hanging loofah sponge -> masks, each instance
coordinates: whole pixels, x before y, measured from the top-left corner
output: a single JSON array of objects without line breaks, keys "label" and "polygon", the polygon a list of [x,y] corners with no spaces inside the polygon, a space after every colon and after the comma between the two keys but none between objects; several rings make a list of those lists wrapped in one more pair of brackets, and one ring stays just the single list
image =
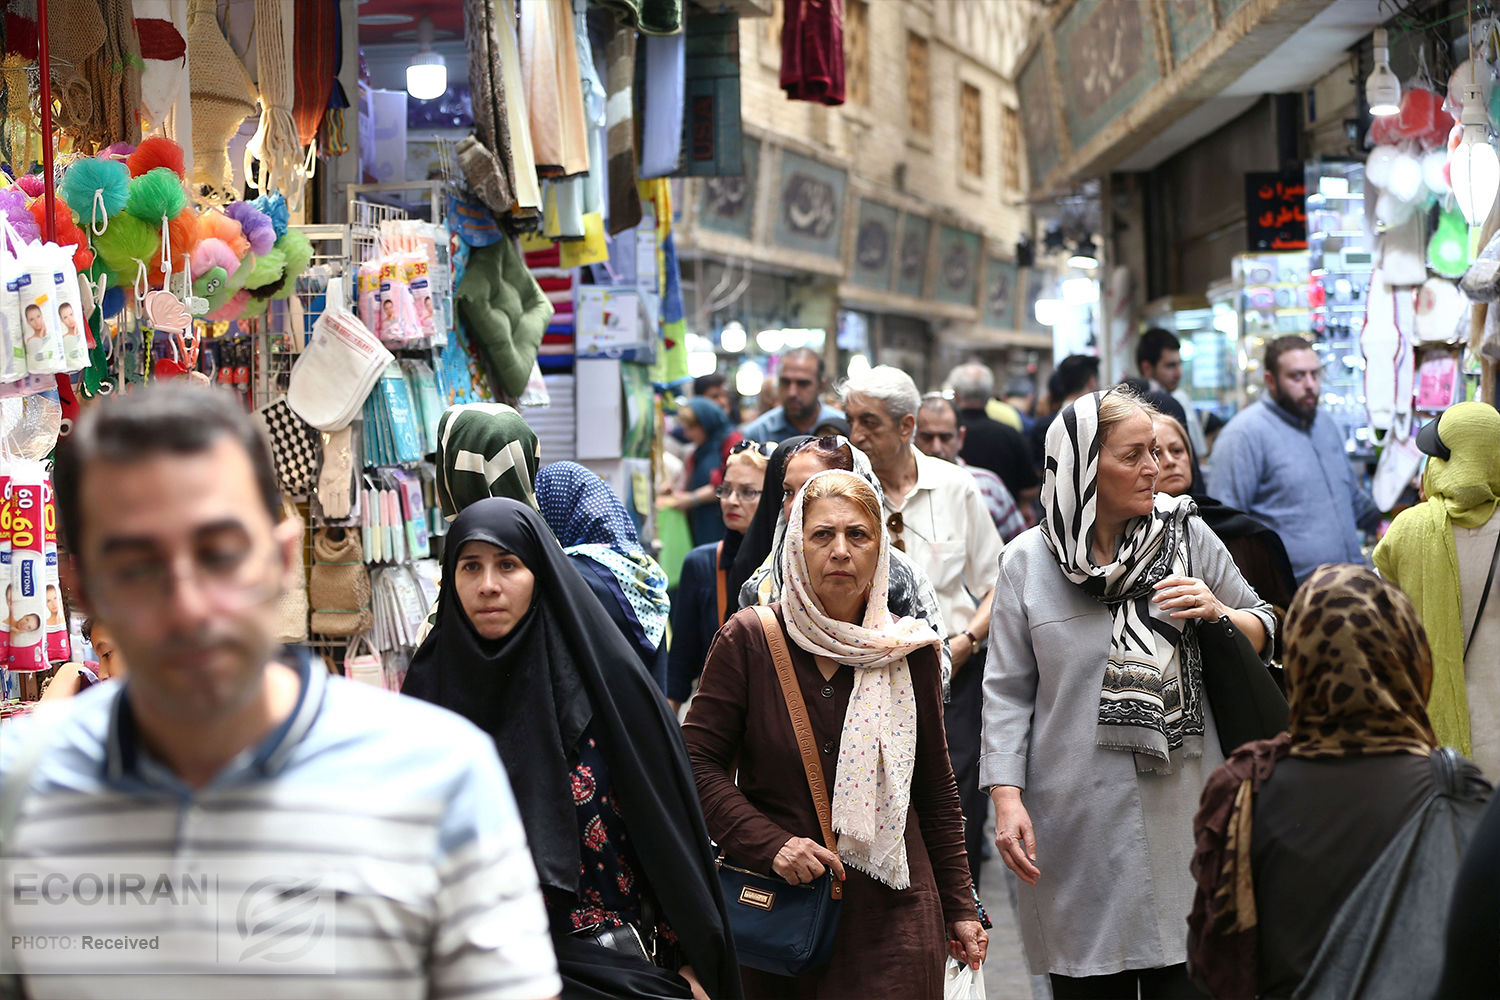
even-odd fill
[{"label": "hanging loofah sponge", "polygon": [[284,276],[280,285],[273,294],[273,298],[283,299],[290,298],[296,287],[296,279],[307,269],[313,255],[313,248],[308,238],[299,229],[289,228],[286,234],[277,244],[276,248],[284,254],[286,263]]},{"label": "hanging loofah sponge", "polygon": [[137,261],[143,261],[148,269],[159,265],[159,253],[160,247],[159,224],[153,225],[126,212],[114,218],[105,232],[94,239],[94,249],[108,270],[112,281],[120,285],[131,285],[136,281],[138,270]]},{"label": "hanging loofah sponge", "polygon": [[45,187],[43,180],[38,174],[25,174],[16,178],[15,184],[21,188],[27,195],[34,198],[43,196]]},{"label": "hanging loofah sponge", "polygon": [[[125,165],[119,161],[96,158],[88,158],[77,161],[67,169],[58,188],[58,194],[67,202],[79,219],[93,225],[96,221],[101,228],[108,218],[124,210],[128,198],[130,175]],[[96,218],[96,198],[102,196],[102,217]]]},{"label": "hanging loofah sponge", "polygon": [[228,204],[224,210],[226,215],[240,223],[241,227],[253,253],[260,255],[269,252],[279,237],[271,218],[253,203],[241,201]]},{"label": "hanging loofah sponge", "polygon": [[135,147],[126,142],[120,141],[111,144],[98,152],[97,157],[121,161],[125,161],[133,151]]},{"label": "hanging loofah sponge", "polygon": [[[80,270],[84,270],[93,263],[94,255],[87,237],[78,226],[69,207],[63,199],[57,198],[55,202],[55,220],[56,244],[63,246],[74,246],[74,266]],[[30,212],[39,228],[39,234],[45,234],[45,199],[39,197],[30,206]]]},{"label": "hanging loofah sponge", "polygon": [[277,246],[266,254],[256,256],[247,276],[243,287],[254,296],[260,298],[269,298],[279,287],[286,265],[286,254]]},{"label": "hanging loofah sponge", "polygon": [[[167,229],[168,235],[170,268],[173,273],[180,272],[184,267],[187,259],[200,241],[201,235],[197,219],[188,211],[170,220]],[[164,285],[166,276],[163,271],[159,254],[156,259],[148,262],[149,268],[148,277],[153,284]]]},{"label": "hanging loofah sponge", "polygon": [[187,203],[187,195],[178,176],[167,167],[157,167],[130,181],[126,211],[134,217],[160,226],[162,218],[174,218],[182,212]]},{"label": "hanging loofah sponge", "polygon": [[289,213],[284,196],[280,192],[274,191],[253,200],[252,204],[269,217],[274,228],[276,240],[280,240],[286,233],[289,223]]},{"label": "hanging loofah sponge", "polygon": [[209,312],[205,318],[213,322],[223,322],[238,318],[243,312],[247,304],[251,301],[251,295],[242,289],[233,293],[230,297],[222,306]]},{"label": "hanging loofah sponge", "polygon": [[177,143],[163,136],[153,136],[145,139],[127,158],[126,162],[131,176],[138,177],[157,167],[165,167],[170,169],[178,176],[179,180],[185,179],[185,162],[183,150]]},{"label": "hanging loofah sponge", "polygon": [[251,253],[250,243],[244,235],[240,223],[217,210],[209,210],[199,217],[199,227],[201,236],[205,239],[212,238],[220,240],[229,246],[238,258],[243,259]]},{"label": "hanging loofah sponge", "polygon": [[[17,187],[0,189],[0,213],[4,214],[24,241],[39,240],[41,236],[41,231],[35,218],[28,209],[28,199],[24,192]],[[20,248],[13,248],[14,252],[19,253]]]}]

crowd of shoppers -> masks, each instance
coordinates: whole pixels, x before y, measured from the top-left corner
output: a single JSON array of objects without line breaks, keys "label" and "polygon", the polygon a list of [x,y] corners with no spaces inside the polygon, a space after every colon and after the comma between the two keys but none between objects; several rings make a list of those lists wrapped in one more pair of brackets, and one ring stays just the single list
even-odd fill
[{"label": "crowd of shoppers", "polygon": [[[1454,864],[1422,869],[1430,979],[1445,965],[1441,996],[1468,996],[1494,965],[1497,811],[1477,817],[1500,759],[1500,594],[1490,599],[1500,555],[1500,415],[1486,403],[1461,403],[1422,430],[1423,501],[1396,518],[1367,569],[1362,544],[1376,517],[1319,402],[1318,358],[1306,340],[1281,337],[1267,349],[1265,395],[1223,429],[1204,483],[1205,429],[1181,388],[1181,345],[1170,332],[1148,331],[1137,350],[1138,381],[1100,391],[1097,358],[1070,356],[1052,373],[1040,412],[1030,379],[1013,380],[997,400],[993,372],[966,362],[926,396],[907,372],[879,365],[841,383],[835,408],[820,354],[799,348],[777,360],[778,405],[743,426],[723,376],[703,377],[674,417],[688,462],[662,503],[687,512],[695,541],[672,593],[631,512],[600,477],[575,462],[542,463],[538,439],[517,411],[495,403],[452,407],[440,420],[436,493],[447,519],[440,593],[398,699],[329,676],[308,652],[273,646],[274,605],[295,572],[300,523],[284,517],[263,445],[237,408],[209,389],[155,386],[94,408],[57,459],[60,521],[78,561],[101,665],[76,665],[48,691],[57,708],[0,732],[0,845],[9,857],[108,847],[120,822],[177,856],[214,862],[228,849],[214,829],[175,826],[170,800],[255,830],[232,843],[268,865],[336,838],[348,867],[335,905],[353,986],[285,971],[269,989],[289,995],[499,995],[519,997],[941,997],[947,960],[978,968],[989,947],[978,903],[980,860],[993,849],[1008,868],[1028,964],[1061,997],[1291,996],[1324,956],[1326,939],[1437,794],[1469,803],[1449,855],[1472,835],[1467,884],[1452,894]],[[719,865],[800,886],[831,878],[842,901],[830,959],[793,977],[739,963],[737,914],[777,897],[725,895]],[[1290,732],[1230,750],[1207,692],[1204,627],[1231,624],[1262,663],[1285,662]],[[161,995],[160,977],[120,982],[82,973],[26,977],[26,996]],[[172,984],[216,996],[250,995],[205,963]],[[1443,786],[1444,744],[1475,758]],[[391,892],[390,864],[436,894]],[[420,858],[388,859],[369,845],[414,842]],[[422,926],[394,942],[365,928]]]}]

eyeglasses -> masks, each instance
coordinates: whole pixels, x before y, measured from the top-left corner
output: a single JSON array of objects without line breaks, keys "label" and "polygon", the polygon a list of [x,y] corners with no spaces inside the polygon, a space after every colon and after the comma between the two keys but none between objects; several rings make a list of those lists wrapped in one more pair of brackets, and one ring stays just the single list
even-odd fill
[{"label": "eyeglasses", "polygon": [[900,537],[904,530],[904,518],[902,512],[893,512],[887,517],[886,526],[892,535],[891,544],[900,551],[904,552],[906,548],[904,540]]},{"label": "eyeglasses", "polygon": [[762,494],[762,490],[754,488],[741,488],[725,486],[720,486],[715,489],[715,495],[720,501],[737,497],[745,503],[756,503]]},{"label": "eyeglasses", "polygon": [[130,614],[153,609],[172,597],[176,586],[187,578],[206,603],[223,612],[239,611],[272,598],[278,590],[278,581],[266,579],[268,558],[259,558],[251,548],[238,550],[198,552],[182,561],[153,558],[133,559],[114,565],[105,564],[93,572],[90,580],[96,603],[122,614]]},{"label": "eyeglasses", "polygon": [[748,439],[741,439],[730,448],[729,455],[732,456],[753,449],[763,456],[768,457],[774,452],[777,446],[777,442],[758,442]]}]

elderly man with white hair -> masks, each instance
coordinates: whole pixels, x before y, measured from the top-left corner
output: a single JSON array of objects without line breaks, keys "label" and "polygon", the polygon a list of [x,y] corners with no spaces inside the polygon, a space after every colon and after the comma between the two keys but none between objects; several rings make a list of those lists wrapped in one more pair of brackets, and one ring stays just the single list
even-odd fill
[{"label": "elderly man with white hair", "polygon": [[922,454],[913,443],[921,395],[909,374],[884,364],[845,382],[839,390],[851,428],[850,441],[867,455],[884,491],[883,501],[892,542],[930,576],[947,627],[960,626],[949,639],[953,665],[950,706],[945,716],[950,756],[962,799],[971,872],[977,887],[988,800],[977,784],[984,650],[989,628],[990,605],[1003,544],[973,477],[962,467]]},{"label": "elderly man with white hair", "polygon": [[989,470],[1000,478],[1026,514],[1029,523],[1035,523],[1031,513],[1039,494],[1039,481],[1028,442],[1018,430],[990,417],[986,408],[994,393],[994,375],[988,367],[975,361],[955,366],[945,383],[952,391],[966,437],[960,456],[969,465]]}]

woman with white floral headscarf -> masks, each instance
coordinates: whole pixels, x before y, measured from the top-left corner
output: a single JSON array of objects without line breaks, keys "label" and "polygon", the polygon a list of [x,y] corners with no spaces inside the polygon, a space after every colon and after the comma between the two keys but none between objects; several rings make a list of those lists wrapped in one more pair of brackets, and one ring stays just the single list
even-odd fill
[{"label": "woman with white floral headscarf", "polygon": [[801,885],[830,870],[843,882],[842,914],[830,963],[793,981],[748,968],[741,971],[748,996],[907,998],[941,996],[946,954],[978,966],[988,943],[976,915],[962,833],[962,817],[943,730],[938,660],[939,634],[917,618],[894,618],[886,604],[891,548],[874,488],[851,472],[833,470],[811,476],[794,500],[782,550],[782,598],[769,609],[784,636],[829,790],[835,844],[820,843],[820,826],[759,611],[745,608],[730,619],[716,638],[683,730],[710,833],[734,863]]}]

